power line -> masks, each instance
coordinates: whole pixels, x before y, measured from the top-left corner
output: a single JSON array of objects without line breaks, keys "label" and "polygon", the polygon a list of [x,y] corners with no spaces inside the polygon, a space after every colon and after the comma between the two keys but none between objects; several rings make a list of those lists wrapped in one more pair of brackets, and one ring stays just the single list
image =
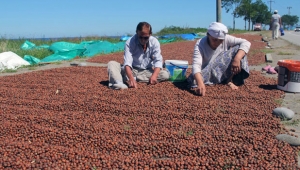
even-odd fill
[{"label": "power line", "polygon": [[270,12],[272,12],[272,2],[276,3],[274,2],[276,1],[271,0],[267,1],[270,2]]},{"label": "power line", "polygon": [[293,7],[287,7],[288,11],[288,15],[290,15],[290,9]]},{"label": "power line", "polygon": [[221,22],[221,11],[222,13],[221,9],[222,11],[221,6],[221,0],[216,0],[216,20],[217,22]]}]

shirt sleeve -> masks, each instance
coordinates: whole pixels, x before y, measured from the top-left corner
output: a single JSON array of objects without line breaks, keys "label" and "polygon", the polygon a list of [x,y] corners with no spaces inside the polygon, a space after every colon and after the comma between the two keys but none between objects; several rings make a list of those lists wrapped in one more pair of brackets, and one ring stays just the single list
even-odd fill
[{"label": "shirt sleeve", "polygon": [[237,45],[241,46],[238,48],[242,50],[247,54],[249,52],[251,45],[251,44],[248,40],[241,38],[237,38],[233,36],[229,35],[226,35],[227,43],[228,43],[227,46],[232,46],[232,47],[236,45]]},{"label": "shirt sleeve", "polygon": [[193,62],[192,67],[192,71],[193,75],[197,73],[201,73],[202,63],[203,59],[202,56],[200,52],[200,43],[201,39],[199,39],[196,43],[194,47]]},{"label": "shirt sleeve", "polygon": [[158,40],[156,38],[154,42],[153,40],[154,44],[153,42],[153,63],[154,67],[162,68],[163,58],[161,54],[160,44]]},{"label": "shirt sleeve", "polygon": [[130,50],[130,39],[126,41],[124,49],[124,66],[126,66],[126,65],[131,67],[132,68],[133,59],[132,54]]}]

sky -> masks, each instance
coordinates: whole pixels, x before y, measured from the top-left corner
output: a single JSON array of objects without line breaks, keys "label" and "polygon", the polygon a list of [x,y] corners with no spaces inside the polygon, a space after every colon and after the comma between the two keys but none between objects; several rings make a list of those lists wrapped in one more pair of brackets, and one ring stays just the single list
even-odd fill
[{"label": "sky", "polygon": [[[210,23],[216,20],[216,0],[151,0],[147,1],[135,0],[25,0],[2,0],[0,14],[0,37],[5,38],[48,38],[69,37],[102,36],[120,36],[128,34],[134,34],[137,24],[142,21],[148,22],[152,25],[153,33],[157,32],[166,27],[172,26],[196,28],[196,27],[207,28]],[[270,1],[272,11],[277,10],[280,15],[288,14],[300,16],[300,0],[264,0],[270,10]],[[233,20],[232,11],[226,12],[222,9],[221,21],[228,27],[233,27]],[[241,17],[236,20],[236,28],[244,29],[245,23]]]}]

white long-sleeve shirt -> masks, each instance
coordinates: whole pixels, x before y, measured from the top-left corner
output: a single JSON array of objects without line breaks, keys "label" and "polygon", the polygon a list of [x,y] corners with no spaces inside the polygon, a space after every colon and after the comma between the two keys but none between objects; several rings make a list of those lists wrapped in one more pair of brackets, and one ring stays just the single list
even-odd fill
[{"label": "white long-sleeve shirt", "polygon": [[273,14],[272,17],[272,24],[275,23],[279,23],[280,25],[280,21],[281,17],[279,14]]},{"label": "white long-sleeve shirt", "polygon": [[245,39],[235,37],[227,34],[223,42],[214,50],[209,46],[208,41],[208,37],[206,36],[203,38],[198,40],[195,45],[194,47],[194,51],[192,69],[193,75],[197,73],[201,73],[201,70],[207,66],[209,62],[217,57],[221,52],[226,51],[231,47],[238,45],[241,46],[238,48],[242,50],[246,53],[248,53],[251,45],[251,43]]}]

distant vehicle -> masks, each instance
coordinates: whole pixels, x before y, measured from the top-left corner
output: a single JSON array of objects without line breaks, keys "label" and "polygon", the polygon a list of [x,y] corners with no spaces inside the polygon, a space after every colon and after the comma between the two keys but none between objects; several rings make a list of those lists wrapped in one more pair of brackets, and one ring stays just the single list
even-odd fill
[{"label": "distant vehicle", "polygon": [[262,29],[262,24],[260,23],[256,23],[254,26],[254,31],[261,31]]},{"label": "distant vehicle", "polygon": [[300,27],[297,26],[295,29],[295,32],[299,32],[300,31]]}]

